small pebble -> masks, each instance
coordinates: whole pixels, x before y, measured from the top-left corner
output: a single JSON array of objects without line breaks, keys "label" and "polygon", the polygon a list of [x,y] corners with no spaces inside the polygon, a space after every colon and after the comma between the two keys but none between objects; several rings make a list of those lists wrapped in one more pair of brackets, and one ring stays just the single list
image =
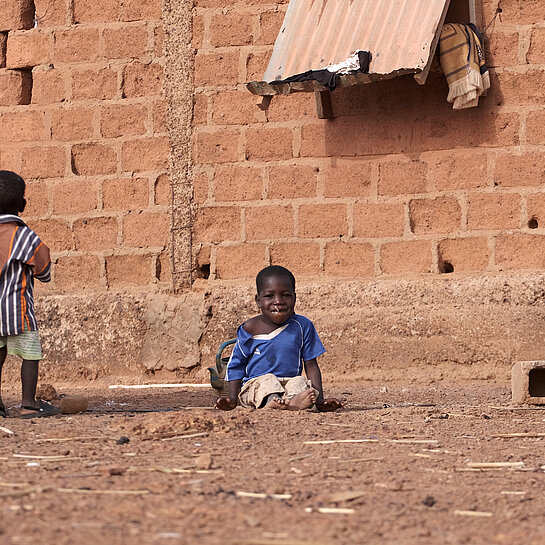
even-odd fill
[{"label": "small pebble", "polygon": [[129,438],[125,436],[121,436],[116,442],[116,444],[120,445],[129,443],[130,441],[130,439]]}]

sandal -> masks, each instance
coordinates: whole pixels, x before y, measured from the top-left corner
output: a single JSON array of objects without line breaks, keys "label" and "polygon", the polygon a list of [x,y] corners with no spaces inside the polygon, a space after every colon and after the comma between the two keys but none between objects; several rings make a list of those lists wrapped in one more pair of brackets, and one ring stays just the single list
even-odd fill
[{"label": "sandal", "polygon": [[[27,406],[22,406],[21,409],[20,418],[25,419],[45,417],[53,416],[59,413],[60,409],[56,407],[51,404],[44,401],[39,401],[39,407]],[[22,412],[23,410],[28,412]]]},{"label": "sandal", "polygon": [[0,403],[0,417],[3,418],[7,418],[8,414],[6,409],[4,405]]}]

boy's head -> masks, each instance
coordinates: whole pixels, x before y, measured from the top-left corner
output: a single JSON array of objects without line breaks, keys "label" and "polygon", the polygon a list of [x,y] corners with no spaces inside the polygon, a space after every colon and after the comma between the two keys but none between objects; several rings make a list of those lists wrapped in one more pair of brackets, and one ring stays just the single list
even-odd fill
[{"label": "boy's head", "polygon": [[17,215],[25,210],[26,200],[24,199],[25,189],[25,183],[22,177],[11,171],[0,170],[0,213]]},{"label": "boy's head", "polygon": [[293,315],[296,300],[295,287],[295,279],[292,273],[286,268],[279,266],[269,266],[259,272],[256,278],[256,283],[257,293],[255,299],[258,306],[264,318],[271,323],[276,325],[280,325],[286,322]]}]

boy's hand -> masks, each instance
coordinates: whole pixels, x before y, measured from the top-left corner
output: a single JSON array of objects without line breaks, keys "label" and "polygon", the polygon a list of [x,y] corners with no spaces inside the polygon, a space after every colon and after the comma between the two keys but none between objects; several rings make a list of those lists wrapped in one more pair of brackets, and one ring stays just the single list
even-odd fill
[{"label": "boy's hand", "polygon": [[216,402],[216,408],[227,411],[235,409],[237,406],[237,401],[232,399],[228,397],[219,397]]},{"label": "boy's hand", "polygon": [[335,398],[329,398],[325,399],[317,400],[315,404],[317,410],[321,412],[329,412],[334,411],[343,407],[343,403]]}]

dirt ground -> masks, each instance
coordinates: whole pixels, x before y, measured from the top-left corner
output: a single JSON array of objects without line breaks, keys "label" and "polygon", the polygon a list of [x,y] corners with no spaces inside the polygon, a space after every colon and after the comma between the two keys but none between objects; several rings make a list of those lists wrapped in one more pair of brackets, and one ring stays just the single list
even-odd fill
[{"label": "dirt ground", "polygon": [[[438,544],[543,543],[542,531],[545,524],[545,456],[541,434],[545,435],[545,409],[511,409],[509,384],[477,384],[420,386],[336,384],[326,393],[346,399],[346,409],[334,413],[249,411],[240,408],[228,413],[210,409],[215,398],[209,389],[112,390],[106,387],[64,388],[57,386],[58,392],[88,394],[90,402],[88,413],[30,420],[16,418],[17,391],[9,388],[3,397],[14,416],[0,421],[12,434],[0,429],[0,457],[3,467],[0,485],[0,544],[159,543],[238,545]],[[513,432],[527,436],[500,437]]]}]

